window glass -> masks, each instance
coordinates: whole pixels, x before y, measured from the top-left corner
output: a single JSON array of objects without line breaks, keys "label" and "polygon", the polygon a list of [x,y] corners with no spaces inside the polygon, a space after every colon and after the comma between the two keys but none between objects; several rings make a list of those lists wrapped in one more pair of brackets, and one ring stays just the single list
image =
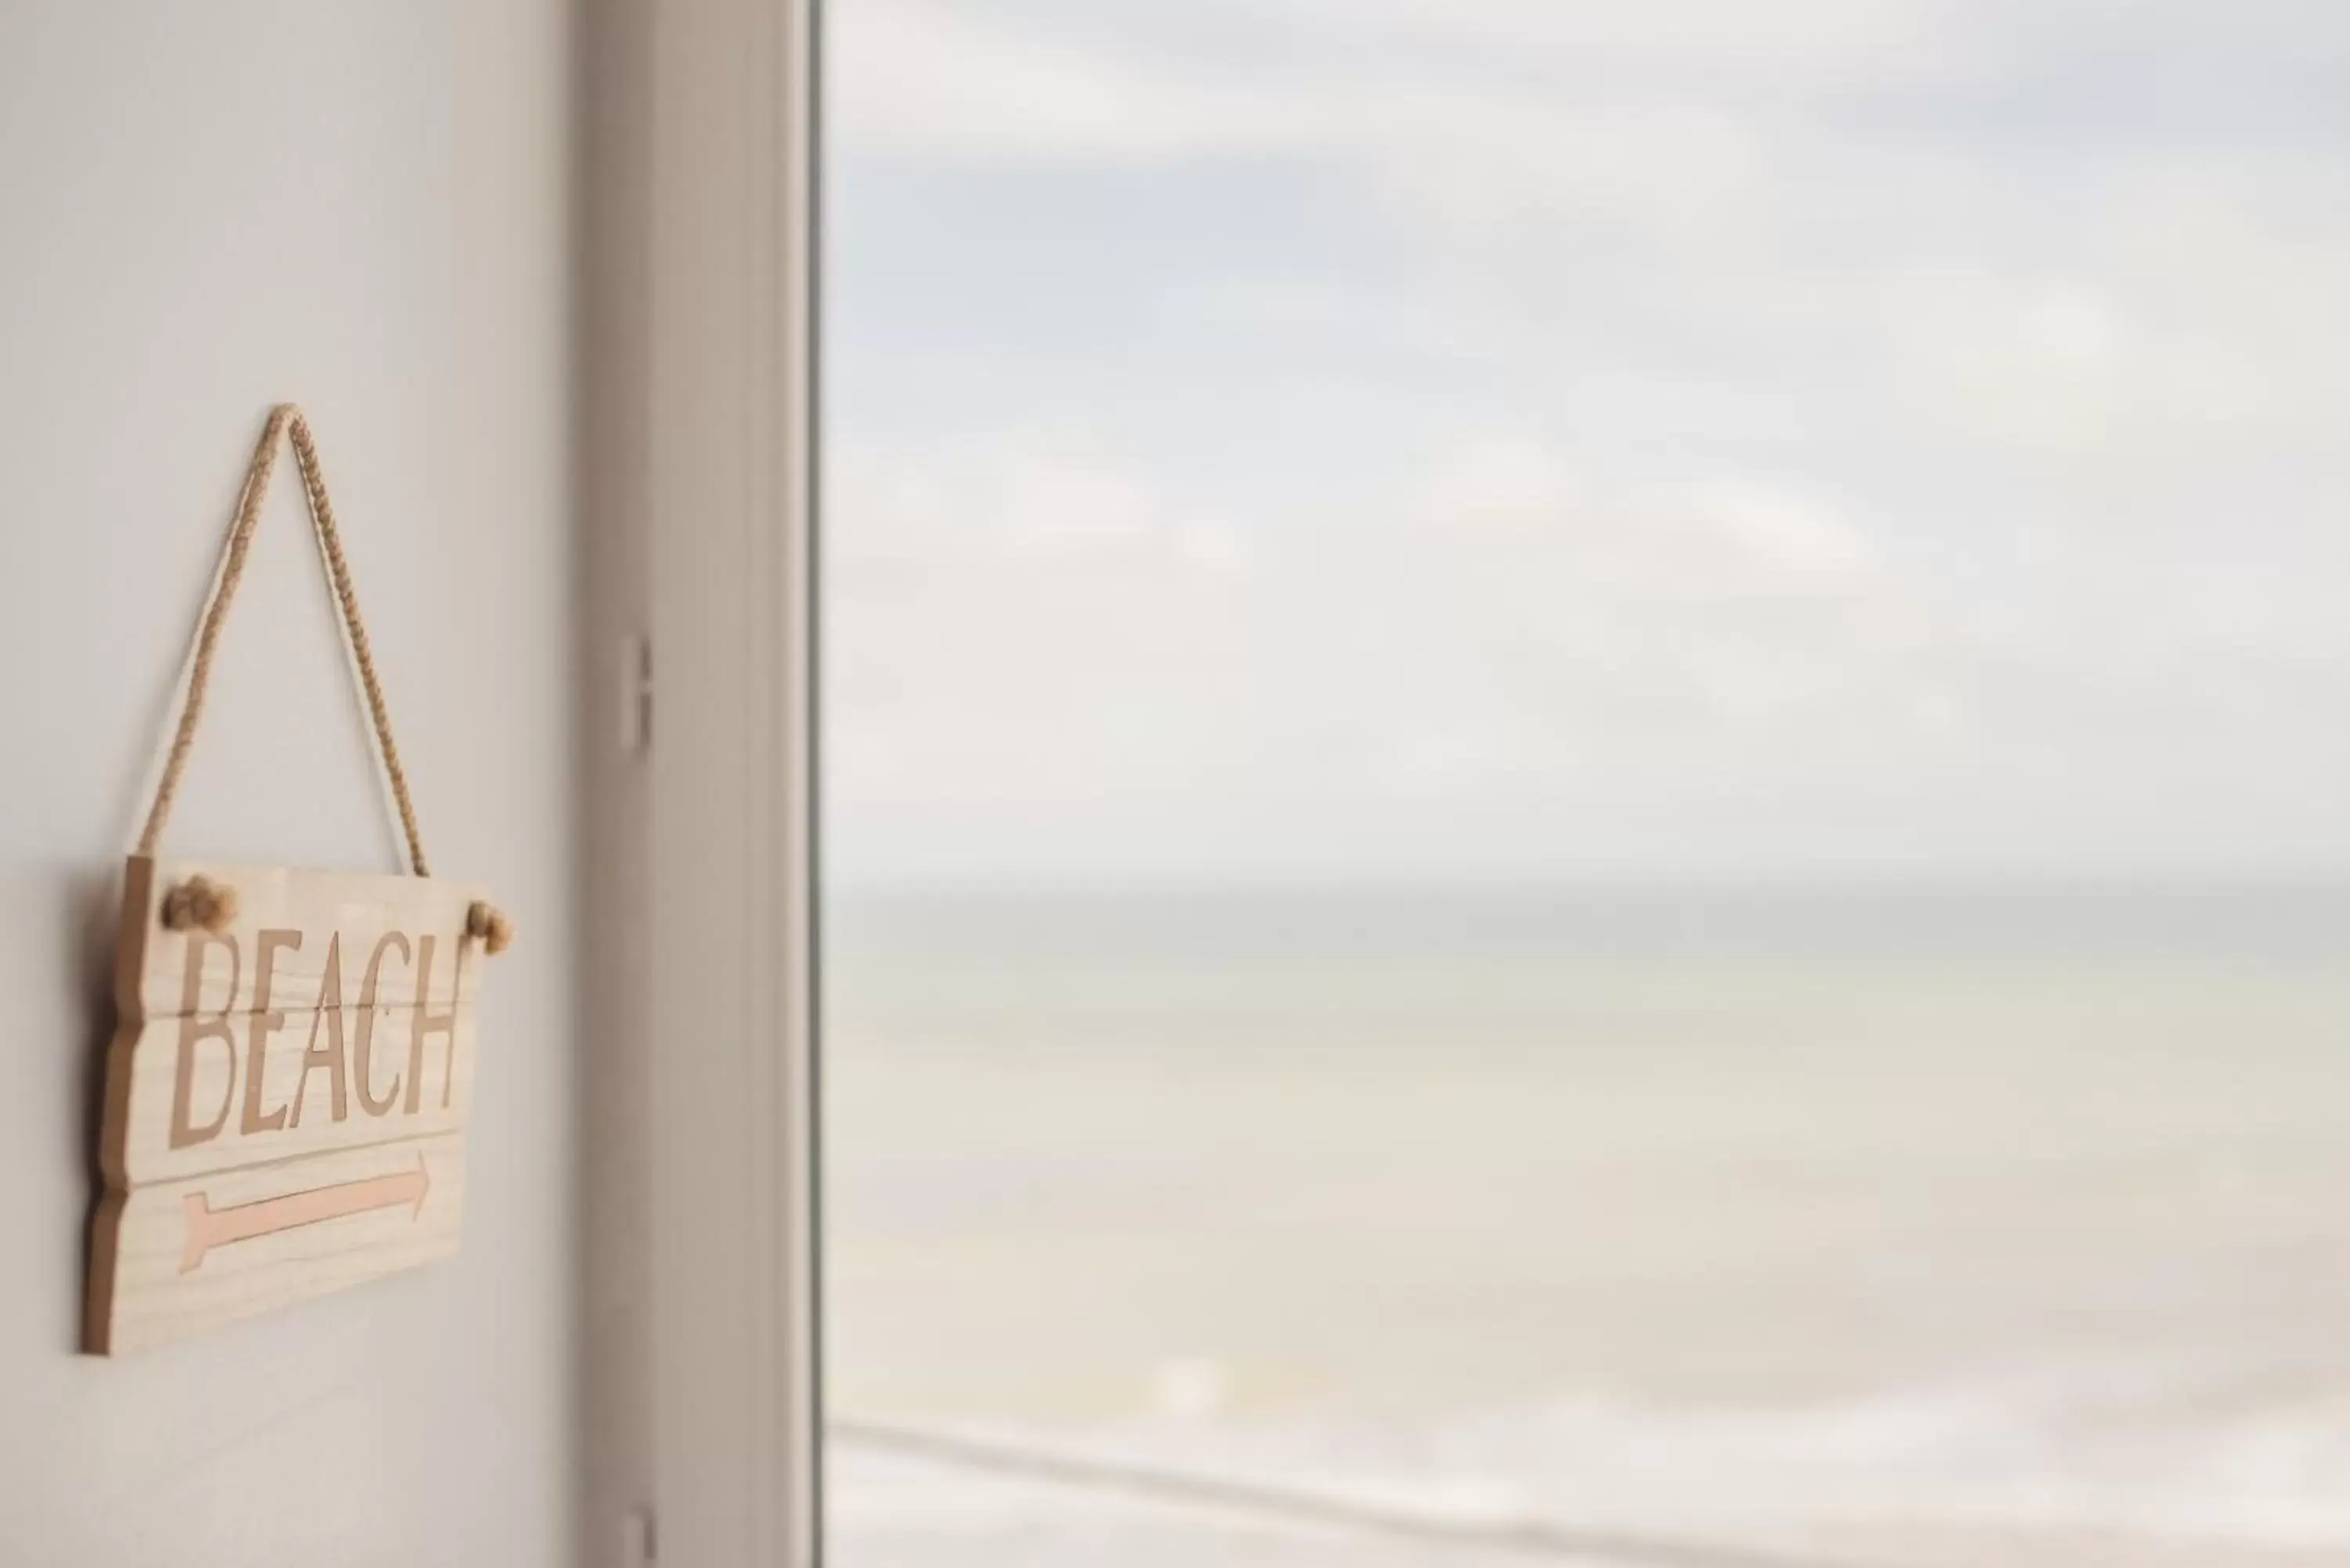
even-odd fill
[{"label": "window glass", "polygon": [[823,553],[827,1381],[830,1549],[840,1566],[1433,1563],[1501,1546],[1562,1561],[1655,1564],[2316,1564],[2350,1551],[2350,9],[2284,0],[832,0],[827,8]]}]

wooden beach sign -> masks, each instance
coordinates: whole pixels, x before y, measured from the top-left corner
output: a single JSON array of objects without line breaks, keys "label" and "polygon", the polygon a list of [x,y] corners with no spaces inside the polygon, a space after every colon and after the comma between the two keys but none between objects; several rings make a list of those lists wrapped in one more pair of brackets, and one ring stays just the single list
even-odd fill
[{"label": "wooden beach sign", "polygon": [[[255,455],[197,642],[177,732],[139,848],[126,862],[114,998],[120,1023],[108,1054],[99,1164],[105,1183],[93,1225],[84,1346],[98,1355],[127,1352],[445,1256],[456,1251],[464,1192],[464,1142],[477,1046],[474,1002],[484,957],[503,950],[512,933],[482,889],[428,877],[413,810],[308,430],[296,410],[274,410]],[[211,664],[281,439],[289,434],[405,837],[412,875],[366,875],[160,858],[156,848],[200,719]]]}]

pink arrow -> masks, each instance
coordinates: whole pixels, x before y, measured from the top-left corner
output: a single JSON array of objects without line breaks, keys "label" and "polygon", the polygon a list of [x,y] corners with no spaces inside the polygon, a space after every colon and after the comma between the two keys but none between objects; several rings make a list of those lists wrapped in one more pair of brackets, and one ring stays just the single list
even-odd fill
[{"label": "pink arrow", "polygon": [[347,1216],[408,1205],[420,1213],[431,1184],[423,1156],[420,1153],[415,1170],[348,1182],[213,1210],[205,1193],[190,1193],[184,1200],[188,1230],[180,1272],[184,1274],[198,1269],[212,1248]]}]

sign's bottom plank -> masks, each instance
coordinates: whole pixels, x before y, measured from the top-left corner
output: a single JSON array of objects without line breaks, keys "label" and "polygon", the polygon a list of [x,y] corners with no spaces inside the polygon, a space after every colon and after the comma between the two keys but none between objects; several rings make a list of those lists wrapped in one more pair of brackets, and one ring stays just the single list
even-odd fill
[{"label": "sign's bottom plank", "polygon": [[463,1137],[454,1134],[334,1152],[107,1193],[95,1221],[86,1349],[97,1355],[127,1353],[451,1255],[457,1248],[465,1184]]}]

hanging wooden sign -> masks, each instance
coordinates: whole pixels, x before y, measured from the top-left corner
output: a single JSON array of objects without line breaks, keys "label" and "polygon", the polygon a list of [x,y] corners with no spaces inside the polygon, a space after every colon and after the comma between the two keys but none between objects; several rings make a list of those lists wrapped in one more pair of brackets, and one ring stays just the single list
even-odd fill
[{"label": "hanging wooden sign", "polygon": [[[253,462],[197,644],[178,730],[140,846],[126,863],[115,999],[120,1023],[108,1054],[99,1166],[106,1186],[94,1220],[85,1342],[98,1355],[126,1352],[445,1256],[457,1249],[476,1044],[474,1002],[483,957],[504,950],[511,931],[481,889],[426,877],[421,836],[307,422],[288,405],[274,410]],[[412,876],[382,876],[163,859],[155,853],[202,711],[213,649],[239,579],[281,437],[289,435],[407,844]]]}]

